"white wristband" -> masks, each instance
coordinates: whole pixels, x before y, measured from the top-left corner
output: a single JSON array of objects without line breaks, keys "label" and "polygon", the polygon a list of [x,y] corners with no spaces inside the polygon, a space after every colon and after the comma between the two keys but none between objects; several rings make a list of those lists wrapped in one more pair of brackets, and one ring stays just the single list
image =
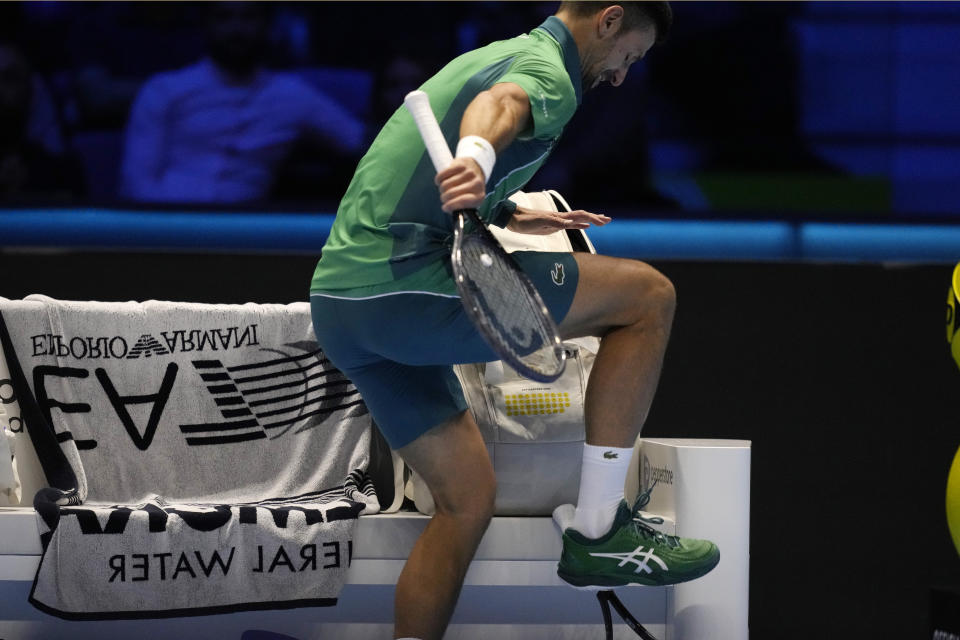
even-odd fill
[{"label": "white wristband", "polygon": [[459,140],[456,151],[456,157],[469,157],[474,159],[480,166],[484,174],[485,181],[490,178],[496,159],[496,154],[490,142],[481,137],[473,135],[468,135]]}]

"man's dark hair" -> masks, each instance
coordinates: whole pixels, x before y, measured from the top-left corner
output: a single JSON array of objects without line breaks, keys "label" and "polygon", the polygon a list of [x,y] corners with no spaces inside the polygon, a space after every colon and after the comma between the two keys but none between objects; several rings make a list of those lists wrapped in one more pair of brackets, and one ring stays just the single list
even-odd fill
[{"label": "man's dark hair", "polygon": [[673,23],[673,13],[668,1],[629,1],[623,2],[586,0],[588,1],[564,1],[560,3],[560,9],[565,10],[577,16],[588,16],[593,15],[610,6],[618,5],[624,8],[624,15],[623,24],[624,32],[653,25],[656,33],[656,43],[661,44],[666,41]]}]

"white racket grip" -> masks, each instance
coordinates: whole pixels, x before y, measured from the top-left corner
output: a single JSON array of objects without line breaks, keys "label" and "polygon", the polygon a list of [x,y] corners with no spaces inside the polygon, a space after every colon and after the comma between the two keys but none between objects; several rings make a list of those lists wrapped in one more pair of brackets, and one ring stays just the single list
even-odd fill
[{"label": "white racket grip", "polygon": [[429,97],[424,91],[416,90],[407,94],[404,100],[404,105],[410,112],[419,131],[435,169],[438,173],[447,167],[453,160],[452,153],[446,142],[429,102]]}]

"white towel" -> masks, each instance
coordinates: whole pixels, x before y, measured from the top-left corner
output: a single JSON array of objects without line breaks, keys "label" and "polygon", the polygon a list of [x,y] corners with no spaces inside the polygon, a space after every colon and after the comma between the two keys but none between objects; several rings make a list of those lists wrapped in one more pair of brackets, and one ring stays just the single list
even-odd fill
[{"label": "white towel", "polygon": [[12,348],[35,401],[32,421],[19,396],[22,414],[53,489],[39,492],[34,503],[40,513],[45,551],[30,600],[46,611],[66,618],[139,617],[334,603],[352,554],[352,533],[357,515],[379,510],[367,473],[372,423],[356,388],[325,359],[313,336],[309,305],[211,305],[150,301],[142,303],[65,302],[34,295],[22,301],[0,301]]}]

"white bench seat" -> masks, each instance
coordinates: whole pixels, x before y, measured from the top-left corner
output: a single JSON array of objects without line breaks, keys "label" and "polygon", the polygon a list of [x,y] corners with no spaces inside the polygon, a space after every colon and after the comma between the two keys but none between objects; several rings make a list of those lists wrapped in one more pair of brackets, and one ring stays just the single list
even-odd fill
[{"label": "white bench seat", "polygon": [[[72,622],[49,616],[33,608],[26,600],[42,553],[33,508],[0,508],[0,637],[11,640],[67,638],[99,640],[110,635],[120,638],[135,628],[137,639],[176,637],[180,639],[239,638],[250,629],[264,629],[298,638],[391,639],[393,587],[414,542],[429,520],[429,516],[408,512],[360,517],[356,530],[355,553],[348,579],[336,607],[240,613],[199,617],[130,621]],[[569,588],[555,574],[561,546],[554,521],[546,517],[495,517],[491,523],[469,571],[448,638],[603,638],[602,619],[593,593]],[[635,614],[653,632],[664,638],[669,589],[633,589],[620,596]],[[626,627],[618,624],[618,638]]]},{"label": "white bench seat", "polygon": [[[360,517],[355,533],[354,556],[348,578],[335,607],[243,612],[210,616],[86,622],[66,621],[42,613],[26,602],[41,553],[35,513],[31,507],[0,508],[0,638],[7,640],[101,640],[106,637],[146,640],[175,637],[179,640],[240,639],[248,630],[268,630],[302,640],[328,639],[375,640],[392,638],[394,585],[413,544],[429,520],[427,515],[405,512]],[[665,517],[665,531],[713,539],[721,548],[721,564],[703,579],[670,588],[627,588],[617,593],[639,621],[662,640],[709,638],[720,640],[746,640],[749,560],[749,443],[738,441],[648,440],[639,441],[628,493],[655,480],[659,483],[648,509]],[[561,549],[559,532],[550,517],[495,517],[482,541],[468,574],[446,639],[566,640],[604,638],[600,609],[593,592],[572,589],[555,575]],[[635,638],[625,624],[615,624],[615,639]]]}]

